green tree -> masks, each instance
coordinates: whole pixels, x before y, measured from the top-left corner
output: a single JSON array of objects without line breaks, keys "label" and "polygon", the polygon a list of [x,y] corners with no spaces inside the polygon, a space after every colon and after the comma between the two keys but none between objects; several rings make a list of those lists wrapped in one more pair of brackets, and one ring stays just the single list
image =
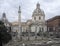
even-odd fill
[{"label": "green tree", "polygon": [[7,28],[6,27],[2,21],[0,21],[0,46],[3,46],[3,44],[7,44],[12,38],[10,34],[7,32]]}]

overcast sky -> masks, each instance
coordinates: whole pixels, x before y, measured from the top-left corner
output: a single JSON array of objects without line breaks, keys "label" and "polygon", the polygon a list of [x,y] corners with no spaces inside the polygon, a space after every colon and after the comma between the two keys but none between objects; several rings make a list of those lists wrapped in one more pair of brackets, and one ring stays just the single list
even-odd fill
[{"label": "overcast sky", "polygon": [[25,21],[32,18],[32,13],[36,7],[37,2],[41,3],[40,4],[41,9],[45,12],[45,18],[46,20],[53,17],[57,15],[60,15],[60,0],[0,0],[0,16],[2,16],[2,13],[5,12],[8,20],[11,22],[16,21],[18,21],[18,10],[19,4],[21,6],[21,10],[22,14],[21,12],[22,20],[23,21]]}]

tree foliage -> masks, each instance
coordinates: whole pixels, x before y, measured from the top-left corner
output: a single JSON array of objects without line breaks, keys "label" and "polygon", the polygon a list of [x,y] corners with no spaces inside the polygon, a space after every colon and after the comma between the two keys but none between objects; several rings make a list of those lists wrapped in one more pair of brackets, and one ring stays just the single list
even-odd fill
[{"label": "tree foliage", "polygon": [[10,33],[7,32],[7,28],[6,27],[2,21],[0,21],[0,43],[1,43],[5,44],[9,42],[12,38],[10,34]]}]

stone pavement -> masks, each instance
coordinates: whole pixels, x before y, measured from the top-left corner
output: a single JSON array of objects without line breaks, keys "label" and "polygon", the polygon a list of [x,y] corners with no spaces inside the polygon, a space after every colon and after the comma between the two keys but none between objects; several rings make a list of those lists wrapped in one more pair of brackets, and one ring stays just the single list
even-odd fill
[{"label": "stone pavement", "polygon": [[58,45],[59,46],[60,45],[60,41],[53,39],[49,38],[45,38],[43,39],[39,39],[33,40],[27,41],[29,40],[18,41],[20,40],[16,41],[18,40],[12,41],[11,41],[6,45],[4,46],[23,46],[24,43],[25,45],[26,46],[57,46]]}]

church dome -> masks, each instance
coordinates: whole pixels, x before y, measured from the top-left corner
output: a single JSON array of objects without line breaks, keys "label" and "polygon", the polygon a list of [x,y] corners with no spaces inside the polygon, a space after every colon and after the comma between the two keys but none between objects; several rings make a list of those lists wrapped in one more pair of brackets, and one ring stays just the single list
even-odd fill
[{"label": "church dome", "polygon": [[4,19],[6,16],[6,14],[4,12],[3,15]]},{"label": "church dome", "polygon": [[31,16],[37,16],[35,15],[39,16],[37,15],[43,15],[44,13],[44,11],[40,9],[40,5],[41,4],[37,3],[36,8],[33,12],[33,15]]},{"label": "church dome", "polygon": [[2,21],[5,23],[9,23],[6,17],[6,13],[3,13],[2,16]]}]

